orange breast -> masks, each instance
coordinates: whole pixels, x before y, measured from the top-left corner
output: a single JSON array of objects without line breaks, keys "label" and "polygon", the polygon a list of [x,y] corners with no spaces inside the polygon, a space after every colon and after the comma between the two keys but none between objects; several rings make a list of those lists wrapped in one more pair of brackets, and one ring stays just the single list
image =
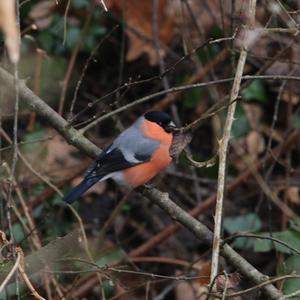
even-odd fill
[{"label": "orange breast", "polygon": [[173,135],[164,131],[165,130],[155,123],[146,120],[144,123],[143,129],[145,136],[159,141],[160,145],[153,155],[150,161],[125,170],[123,174],[124,174],[125,179],[130,186],[136,187],[144,184],[151,180],[155,176],[169,165],[172,159],[169,154],[169,150],[173,139]]}]

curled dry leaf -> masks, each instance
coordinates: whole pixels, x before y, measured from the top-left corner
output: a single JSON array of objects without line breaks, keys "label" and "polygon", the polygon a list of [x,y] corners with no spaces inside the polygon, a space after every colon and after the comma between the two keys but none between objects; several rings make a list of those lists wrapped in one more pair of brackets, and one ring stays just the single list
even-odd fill
[{"label": "curled dry leaf", "polygon": [[287,196],[289,201],[294,204],[298,205],[300,204],[299,187],[297,186],[292,186],[287,189]]},{"label": "curled dry leaf", "polygon": [[[132,61],[139,58],[144,54],[148,54],[150,65],[156,65],[158,61],[157,53],[152,41],[154,37],[153,32],[153,0],[146,0],[142,1],[138,0],[117,1],[111,0],[109,1],[105,1],[110,11],[112,11],[117,15],[124,18],[128,27],[126,31],[129,40],[128,45],[128,50],[126,56],[126,61]],[[175,31],[175,19],[174,11],[171,11],[168,0],[159,1],[157,14],[160,45],[168,45],[173,39]],[[163,48],[161,46],[161,58],[165,55]]]},{"label": "curled dry leaf", "polygon": [[17,63],[19,59],[20,53],[20,37],[19,30],[17,26],[16,16],[15,9],[15,1],[0,1],[0,28],[3,32],[5,37],[5,45],[6,45],[9,57],[12,63]]},{"label": "curled dry leaf", "polygon": [[176,162],[180,154],[183,150],[190,142],[192,140],[192,136],[190,133],[186,133],[176,132],[175,131],[172,144],[170,150],[170,156],[176,160]]},{"label": "curled dry leaf", "polygon": [[261,134],[257,131],[253,130],[247,135],[246,140],[246,144],[248,152],[252,158],[257,158],[259,154],[261,154],[265,149],[265,142]]},{"label": "curled dry leaf", "polygon": [[[233,273],[231,274],[226,275],[228,276],[222,275],[218,276],[218,277],[216,280],[217,290],[219,291],[223,291],[227,285],[227,290],[237,290],[240,282],[240,275],[237,273]],[[237,298],[235,299],[239,299],[241,298]]]}]

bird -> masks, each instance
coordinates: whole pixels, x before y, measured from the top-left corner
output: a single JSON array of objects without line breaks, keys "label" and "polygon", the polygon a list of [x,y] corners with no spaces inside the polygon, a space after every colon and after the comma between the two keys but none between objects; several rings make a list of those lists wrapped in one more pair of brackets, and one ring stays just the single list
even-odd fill
[{"label": "bird", "polygon": [[127,186],[130,188],[135,188],[147,183],[161,171],[167,167],[171,163],[172,159],[169,152],[173,139],[173,133],[176,126],[169,114],[159,111],[149,111],[137,119],[130,127],[125,130],[100,154],[92,165],[87,170],[84,178],[81,182],[65,195],[63,200],[69,204],[77,200],[91,187],[98,182],[111,178],[119,184]]}]

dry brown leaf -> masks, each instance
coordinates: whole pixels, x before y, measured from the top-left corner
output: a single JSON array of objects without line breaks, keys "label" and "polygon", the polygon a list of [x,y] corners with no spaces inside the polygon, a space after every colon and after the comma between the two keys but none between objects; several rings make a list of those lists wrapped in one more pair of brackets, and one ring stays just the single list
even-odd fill
[{"label": "dry brown leaf", "polygon": [[[71,174],[74,167],[75,167],[82,163],[86,163],[88,161],[84,158],[77,158],[73,155],[76,150],[73,146],[69,145],[61,136],[56,134],[55,130],[47,130],[46,136],[53,136],[51,139],[44,141],[37,142],[32,144],[30,143],[21,147],[21,152],[27,159],[31,165],[33,169],[39,172],[44,176],[52,178],[52,180],[57,181],[63,179]],[[31,174],[32,173],[27,171],[27,168],[23,163],[20,167],[20,174],[23,174],[27,181],[30,181],[36,177]]]},{"label": "dry brown leaf", "polygon": [[271,128],[270,126],[264,125],[260,127],[261,132],[269,138],[270,137],[275,140],[275,141],[279,143],[283,143],[284,142],[284,138],[285,134],[281,129],[275,128]]},{"label": "dry brown leaf", "polygon": [[44,163],[46,166],[49,166],[48,171],[53,170],[58,170],[63,171],[63,169],[67,168],[74,165],[78,164],[78,159],[77,159],[71,154],[75,151],[74,147],[67,143],[63,137],[59,135],[55,135],[52,139],[47,142],[47,155],[45,160]]},{"label": "dry brown leaf", "polygon": [[5,43],[10,59],[12,63],[17,63],[19,59],[20,53],[20,37],[19,30],[17,26],[15,7],[15,1],[0,1],[0,28],[3,32],[5,37]]},{"label": "dry brown leaf", "polygon": [[46,160],[47,165],[62,164],[69,164],[78,161],[72,157],[71,152],[75,151],[74,150],[74,147],[68,144],[60,135],[56,135],[50,140],[49,141],[47,145],[47,152],[48,154]]},{"label": "dry brown leaf", "polygon": [[29,14],[29,17],[33,20],[35,24],[39,29],[43,29],[48,27],[51,23],[53,19],[53,15],[52,13],[56,6],[55,2],[51,0],[45,0],[47,1],[42,1],[33,6]]},{"label": "dry brown leaf", "polygon": [[[223,292],[226,286],[227,292],[239,290],[238,289],[240,281],[240,277],[239,273],[233,273],[231,274],[227,274],[227,276],[223,275],[218,276],[216,280],[216,283],[217,289],[219,292]],[[241,299],[239,296],[231,298],[232,299],[238,300]]]},{"label": "dry brown leaf", "polygon": [[[153,32],[153,0],[146,0],[142,1],[138,0],[116,1],[111,0],[106,2],[109,9],[119,16],[124,16],[125,20],[129,27],[126,31],[129,40],[128,49],[126,56],[126,61],[132,61],[140,57],[144,54],[148,54],[150,65],[156,65],[158,61],[156,50],[151,41],[154,37]],[[172,41],[175,31],[175,17],[174,12],[170,12],[168,2],[168,0],[159,0],[158,15],[158,23],[160,44],[168,45]],[[162,46],[160,56],[163,57],[165,54]]]},{"label": "dry brown leaf", "polygon": [[170,156],[176,160],[177,160],[180,154],[183,150],[190,142],[192,139],[192,135],[189,133],[185,133],[175,132],[174,135],[172,144],[170,148]]},{"label": "dry brown leaf", "polygon": [[292,186],[287,189],[287,195],[288,199],[291,203],[299,205],[300,204],[299,187],[297,186]]},{"label": "dry brown leaf", "polygon": [[299,102],[299,98],[300,98],[298,93],[297,91],[293,91],[296,93],[291,93],[291,88],[287,91],[283,92],[282,97],[280,99],[288,103],[291,103],[293,105],[297,105]]},{"label": "dry brown leaf", "polygon": [[32,20],[34,20],[46,17],[52,12],[55,7],[55,2],[51,0],[44,0],[46,1],[41,1],[34,5],[31,9],[29,16]]},{"label": "dry brown leaf", "polygon": [[201,269],[198,275],[203,277],[198,280],[198,282],[202,285],[209,285],[210,281],[211,269],[211,261],[206,261],[208,262],[202,261],[201,263],[201,261],[197,264],[201,265]]},{"label": "dry brown leaf", "polygon": [[246,144],[248,152],[252,158],[257,158],[258,155],[264,151],[265,147],[265,142],[261,134],[257,131],[253,130],[247,135],[246,140]]},{"label": "dry brown leaf", "polygon": [[243,107],[244,110],[248,121],[252,129],[256,129],[263,115],[263,111],[261,106],[260,105],[252,104],[244,104]]}]

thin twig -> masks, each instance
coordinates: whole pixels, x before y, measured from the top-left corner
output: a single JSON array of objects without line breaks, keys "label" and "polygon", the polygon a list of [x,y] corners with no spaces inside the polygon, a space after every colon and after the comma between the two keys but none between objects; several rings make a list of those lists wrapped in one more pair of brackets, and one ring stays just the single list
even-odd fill
[{"label": "thin twig", "polygon": [[63,25],[64,23],[63,38],[63,44],[64,46],[66,42],[67,30],[67,17],[71,2],[71,0],[68,0],[65,10],[64,15],[64,21]]},{"label": "thin twig", "polygon": [[[111,117],[124,111],[132,108],[138,105],[149,101],[163,95],[180,91],[209,86],[219,84],[226,83],[234,81],[234,78],[224,78],[226,79],[221,79],[213,81],[199,83],[181,86],[175,87],[165,90],[157,92],[147,96],[143,97],[131,102],[128,104],[116,109],[115,110],[104,115],[99,117],[85,127],[79,130],[82,133],[84,133],[99,123]],[[252,80],[256,79],[275,80],[291,80],[300,81],[300,76],[272,75],[246,75],[241,77],[242,80]]]},{"label": "thin twig", "polygon": [[59,102],[59,106],[58,111],[60,115],[62,115],[64,108],[65,99],[68,85],[70,80],[77,57],[77,56],[82,45],[84,41],[86,32],[91,21],[93,12],[94,4],[92,4],[90,11],[87,18],[86,19],[82,30],[80,34],[79,39],[70,59],[65,76],[63,82],[62,89]]},{"label": "thin twig", "polygon": [[[72,124],[81,116],[88,110],[93,108],[96,106],[95,105],[113,95],[120,93],[120,91],[129,89],[131,87],[136,86],[158,80],[162,80],[161,79],[172,71],[174,71],[177,66],[186,60],[191,56],[204,47],[209,43],[210,39],[204,42],[200,45],[195,48],[185,55],[183,56],[173,64],[170,66],[161,74],[148,78],[134,81],[130,80],[107,94],[101,97],[94,100],[93,102],[89,103],[87,107],[83,109],[72,118],[69,122]],[[210,69],[211,65],[212,64],[208,63],[209,67],[207,65],[206,69],[201,72],[201,74],[206,71],[206,72]],[[196,80],[198,77],[197,75]],[[223,55],[224,57],[224,52]]]},{"label": "thin twig", "polygon": [[226,295],[228,287],[228,280],[229,280],[227,272],[224,270],[223,273],[225,278],[224,289],[222,293],[222,300],[225,300],[226,299]]},{"label": "thin twig", "polygon": [[293,252],[298,255],[300,255],[300,251],[297,248],[293,247],[286,243],[276,238],[270,236],[266,236],[257,234],[245,233],[238,233],[223,240],[224,243],[228,243],[228,242],[237,238],[247,237],[251,238],[260,239],[264,239],[268,240],[273,241],[280,244],[284,246]]},{"label": "thin twig", "polygon": [[108,12],[107,6],[106,5],[104,1],[105,0],[98,0],[101,4],[102,5],[104,10],[107,12]]},{"label": "thin twig", "polygon": [[[270,284],[287,279],[299,279],[300,277],[300,275],[294,274],[290,274],[292,275],[286,275],[280,276],[273,278],[265,280],[259,284],[247,289],[232,293],[226,294],[226,298],[230,298],[240,296],[254,291],[258,289],[260,289],[266,285]],[[277,299],[280,300],[288,299],[287,296],[291,297],[291,293],[290,295],[286,295],[279,298]],[[215,297],[221,298],[222,296],[218,294],[210,294]]]},{"label": "thin twig", "polygon": [[297,296],[299,296],[300,292],[300,289],[298,289],[298,290],[289,294],[283,296],[282,299],[279,300],[283,300],[293,298]]},{"label": "thin twig", "polygon": [[[180,281],[185,280],[206,279],[207,279],[207,275],[199,276],[183,276],[181,275],[177,276],[173,276],[157,274],[146,272],[131,270],[118,268],[113,266],[100,266],[97,264],[81,258],[66,258],[57,261],[72,261],[79,262],[95,267],[92,269],[83,270],[82,272],[94,272],[97,270],[102,273],[107,273],[107,271],[110,271],[118,273],[123,273],[136,275],[140,275],[148,277],[163,279],[175,280]],[[52,273],[68,273],[72,274],[81,272],[82,271],[74,270],[76,271],[68,270],[57,270],[53,271],[49,271]]]},{"label": "thin twig", "polygon": [[[233,101],[238,98],[242,77],[247,56],[247,51],[245,48],[241,48],[240,55],[232,88],[229,103],[233,103],[228,107],[227,117],[225,122],[223,136],[220,142],[219,151],[219,159],[218,182],[217,193],[216,206],[214,220],[215,221],[214,232],[213,247],[211,269],[211,283],[218,273],[219,257],[221,238],[222,219],[223,213],[223,205],[225,189],[226,174],[227,156],[229,142],[231,135],[231,130],[234,118],[235,111],[236,107],[236,101]],[[249,0],[249,6],[248,25],[250,28],[254,26],[255,18],[256,0]]]},{"label": "thin twig", "polygon": [[[41,78],[42,64],[45,53],[42,49],[38,48],[36,51],[36,59],[34,75],[34,85],[33,90],[35,93],[35,94],[39,96],[40,94],[40,84]],[[26,129],[28,132],[32,132],[34,128],[36,116],[36,114],[35,112],[31,112],[28,124]]]},{"label": "thin twig", "polygon": [[24,269],[24,254],[21,248],[19,247],[18,246],[16,250],[18,254],[20,254],[21,259],[20,260],[18,267],[19,272],[26,285],[31,292],[34,298],[38,300],[46,300],[46,299],[39,295],[39,294],[35,289],[28,277]]},{"label": "thin twig", "polygon": [[[71,205],[67,204],[68,207],[71,211],[77,220],[79,224],[80,229],[82,236],[84,247],[85,252],[87,256],[90,261],[90,263],[95,264],[95,262],[90,250],[89,247],[88,241],[85,230],[84,225],[80,216],[76,210]],[[98,273],[97,275],[101,288],[102,299],[104,300],[106,299],[105,296],[102,286],[102,279],[100,275]]]},{"label": "thin twig", "polygon": [[216,163],[216,159],[217,155],[215,155],[210,159],[206,161],[201,162],[195,161],[185,150],[184,152],[185,156],[188,160],[190,164],[197,168],[202,168],[206,167],[207,168],[211,167]]},{"label": "thin twig", "polygon": [[14,265],[2,283],[1,282],[0,289],[0,293],[1,293],[7,284],[18,268],[20,262],[21,256],[19,252],[17,252],[16,255],[16,259]]},{"label": "thin twig", "polygon": [[86,72],[88,67],[90,63],[94,57],[96,53],[101,46],[112,34],[119,26],[117,25],[115,26],[114,26],[112,30],[110,30],[96,46],[92,51],[85,64],[82,71],[79,79],[76,85],[72,101],[71,102],[69,113],[68,121],[70,121],[73,114],[74,109],[80,87]]}]

